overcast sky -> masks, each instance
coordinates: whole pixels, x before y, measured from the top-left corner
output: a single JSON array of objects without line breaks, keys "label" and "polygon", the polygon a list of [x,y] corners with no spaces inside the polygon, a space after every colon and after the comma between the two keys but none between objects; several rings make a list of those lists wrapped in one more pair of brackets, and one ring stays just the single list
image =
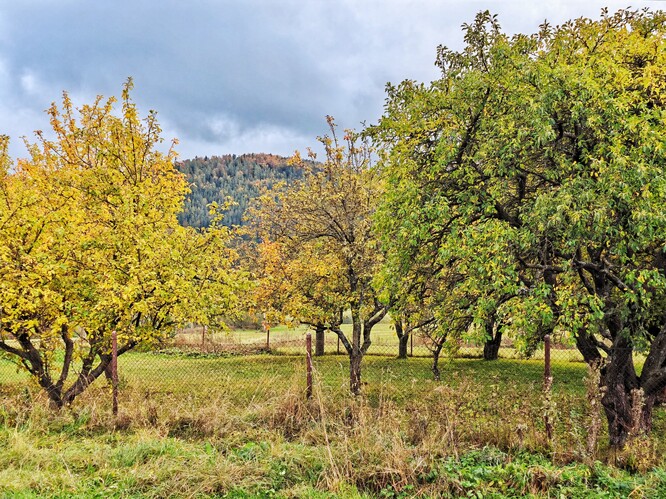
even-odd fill
[{"label": "overcast sky", "polygon": [[533,33],[546,18],[554,25],[579,16],[598,17],[603,6],[614,11],[627,6],[661,8],[659,1],[513,0],[147,0],[0,0],[0,132],[12,136],[12,156],[23,156],[22,135],[32,139],[34,129],[49,129],[44,110],[67,90],[77,103],[91,102],[96,95],[119,95],[123,82],[131,75],[136,83],[133,95],[141,110],[156,109],[166,139],[178,138],[181,158],[231,153],[264,152],[285,155],[316,145],[316,136],[326,132],[325,115],[332,115],[344,127],[361,128],[361,122],[375,123],[383,110],[385,83],[411,79],[427,82],[437,78],[434,53],[439,43],[457,49],[462,45],[461,24],[472,21],[478,11],[487,9],[497,14],[505,32]]}]

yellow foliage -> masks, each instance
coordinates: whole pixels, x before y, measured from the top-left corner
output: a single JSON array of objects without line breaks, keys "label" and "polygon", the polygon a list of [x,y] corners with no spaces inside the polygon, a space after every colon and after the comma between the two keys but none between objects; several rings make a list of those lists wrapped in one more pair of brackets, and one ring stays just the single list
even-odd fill
[{"label": "yellow foliage", "polygon": [[[0,298],[0,349],[11,354],[36,377],[56,404],[68,403],[77,393],[77,382],[66,388],[69,367],[78,355],[82,364],[78,379],[83,388],[102,372],[109,359],[111,330],[117,330],[121,353],[143,342],[161,341],[177,321],[193,320],[205,323],[233,313],[243,281],[232,266],[235,255],[228,247],[229,230],[214,225],[205,232],[179,226],[176,217],[188,192],[187,182],[174,167],[175,151],[158,152],[161,131],[153,111],[142,120],[129,96],[133,84],[129,79],[122,91],[120,115],[115,114],[115,99],[98,97],[93,104],[76,109],[65,92],[61,109],[54,103],[48,111],[55,138],[48,139],[38,131],[38,144],[28,144],[29,158],[12,165],[6,153],[6,138],[0,141]],[[54,370],[52,351],[65,349],[65,364]]]}]

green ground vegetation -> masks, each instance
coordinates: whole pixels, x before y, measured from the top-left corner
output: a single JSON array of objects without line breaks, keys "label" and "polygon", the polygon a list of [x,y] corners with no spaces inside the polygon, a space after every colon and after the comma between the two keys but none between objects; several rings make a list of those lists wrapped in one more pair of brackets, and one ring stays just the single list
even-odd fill
[{"label": "green ground vegetation", "polygon": [[[653,437],[633,439],[622,452],[606,448],[604,418],[592,403],[595,391],[587,389],[592,381],[583,362],[555,361],[553,393],[547,401],[542,392],[543,363],[539,360],[502,359],[492,362],[449,358],[442,362],[442,382],[433,381],[428,358],[397,359],[370,355],[364,361],[363,395],[353,398],[348,391],[348,357],[329,355],[315,359],[313,399],[305,399],[305,357],[292,355],[227,356],[198,353],[130,353],[120,357],[120,413],[115,419],[111,414],[110,389],[101,379],[70,407],[53,413],[43,395],[6,361],[0,361],[0,496],[19,497],[435,497],[445,496],[502,497],[656,497],[666,493],[666,444],[661,437],[666,429],[663,409],[657,411]],[[545,436],[543,414],[553,414],[554,435],[550,442]]]}]

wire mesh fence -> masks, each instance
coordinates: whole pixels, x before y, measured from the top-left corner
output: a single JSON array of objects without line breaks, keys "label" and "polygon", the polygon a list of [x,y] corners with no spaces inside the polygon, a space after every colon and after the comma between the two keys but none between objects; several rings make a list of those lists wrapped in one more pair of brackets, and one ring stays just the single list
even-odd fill
[{"label": "wire mesh fence", "polygon": [[[129,387],[150,392],[162,392],[176,395],[256,391],[268,386],[273,394],[300,385],[306,390],[307,351],[306,336],[315,334],[305,326],[294,328],[283,326],[261,330],[238,330],[211,332],[199,325],[177,330],[168,341],[153,349],[127,352],[118,358],[117,370],[119,378],[120,391]],[[415,333],[404,339],[402,351],[406,358],[400,358],[400,340],[390,323],[381,323],[372,333],[372,343],[364,356],[362,364],[362,380],[366,388],[385,381],[395,373],[418,382],[433,379],[433,344],[427,339]],[[328,385],[349,388],[349,356],[336,333],[325,331],[322,351],[312,350],[313,365]],[[543,379],[545,351],[543,347],[536,349],[527,360],[509,341],[505,339],[498,351],[498,358],[502,360],[513,359],[513,363],[502,368],[529,371],[534,387]],[[31,386],[30,374],[18,366],[15,358],[0,355],[0,388],[9,389]],[[460,361],[474,362],[483,358],[484,345],[470,342],[461,342],[454,349],[440,354],[439,365],[445,369]],[[559,365],[567,364],[580,371],[585,369],[581,356],[575,348],[554,343],[550,349],[551,360]],[[95,384],[111,383],[110,378],[100,377]],[[349,336],[351,325],[345,324],[342,331]]]},{"label": "wire mesh fence", "polygon": [[[314,394],[330,401],[350,399],[350,359],[335,333],[325,332],[323,355],[315,355],[311,342],[309,356],[307,337],[315,335],[307,327],[291,328],[279,327],[268,330],[238,330],[211,333],[200,326],[177,330],[169,341],[154,349],[127,352],[117,358],[117,383],[111,377],[102,376],[93,383],[79,404],[100,403],[113,405],[113,411],[127,412],[131,406],[140,410],[157,411],[156,406],[184,416],[202,407],[212,410],[223,407],[228,411],[284,400],[294,396],[304,399]],[[447,396],[456,402],[456,407],[475,406],[468,416],[472,422],[482,414],[515,414],[512,424],[522,433],[522,425],[537,427],[551,439],[554,431],[579,420],[574,428],[586,427],[591,402],[599,409],[599,381],[574,347],[548,339],[527,358],[506,338],[500,346],[497,361],[483,360],[484,347],[482,343],[462,342],[454,349],[441,354],[438,381],[433,372],[434,359],[432,346],[427,339],[416,334],[407,339],[407,358],[399,358],[399,339],[390,324],[382,324],[373,334],[373,341],[362,361],[361,392],[368,401],[417,401]],[[0,400],[4,405],[11,395],[25,391],[41,393],[36,381],[7,356],[0,357]],[[645,359],[637,355],[635,364],[640,365]]]}]

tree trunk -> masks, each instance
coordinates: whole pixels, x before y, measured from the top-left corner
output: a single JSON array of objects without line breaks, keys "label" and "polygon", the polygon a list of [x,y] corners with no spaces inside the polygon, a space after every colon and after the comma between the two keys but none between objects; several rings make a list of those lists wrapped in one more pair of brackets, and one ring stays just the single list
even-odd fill
[{"label": "tree trunk", "polygon": [[631,401],[629,395],[622,384],[605,385],[606,390],[602,398],[602,403],[608,424],[609,442],[612,447],[618,449],[623,447],[630,432],[632,426],[631,415]]},{"label": "tree trunk", "polygon": [[484,346],[483,355],[484,360],[497,360],[502,338],[502,334],[500,330],[497,330],[495,336],[488,340],[486,342]]},{"label": "tree trunk", "polygon": [[500,325],[496,323],[495,318],[493,317],[486,322],[486,333],[487,339],[484,345],[483,356],[484,360],[497,360],[501,343],[502,335]]},{"label": "tree trunk", "polygon": [[363,322],[361,318],[360,305],[356,303],[350,306],[352,318],[352,348],[349,356],[350,358],[350,389],[352,394],[356,395],[360,394],[361,388],[361,363],[363,355],[363,351],[361,345],[361,338],[363,326]]},{"label": "tree trunk", "polygon": [[444,344],[444,341],[437,343],[437,344],[433,350],[433,360],[432,369],[435,381],[440,381],[440,371],[438,365],[440,354]]},{"label": "tree trunk", "polygon": [[359,395],[361,391],[361,363],[363,356],[361,352],[355,349],[350,355],[350,390],[353,395]]},{"label": "tree trunk", "polygon": [[410,335],[409,333],[403,335],[403,336],[399,338],[399,346],[398,359],[406,359],[408,356],[408,346]]},{"label": "tree trunk", "polygon": [[315,325],[315,356],[323,356],[325,349],[325,327],[322,325]]},{"label": "tree trunk", "polygon": [[645,397],[641,389],[634,389],[628,392],[625,387],[619,384],[606,387],[606,392],[602,398],[602,402],[608,423],[609,439],[610,446],[620,450],[626,443],[629,437],[649,433],[652,428],[653,410],[656,398],[654,395]]},{"label": "tree trunk", "polygon": [[656,400],[655,404],[661,406],[666,406],[666,387],[664,387],[659,393],[656,398]]},{"label": "tree trunk", "polygon": [[398,345],[398,359],[407,359],[408,347],[409,333],[405,333],[405,331],[402,320],[396,320],[394,323],[395,328],[397,337],[399,342]]},{"label": "tree trunk", "polygon": [[616,337],[607,365],[602,368],[601,384],[606,388],[602,401],[608,422],[610,442],[612,447],[621,448],[629,437],[651,432],[653,411],[665,382],[663,367],[666,357],[666,326],[662,326],[661,330],[655,335],[639,378],[636,373],[633,361],[633,346],[630,340],[621,335],[621,330],[616,327]]},{"label": "tree trunk", "polygon": [[643,430],[645,426],[644,413],[643,403],[644,399],[639,380],[636,375],[633,363],[633,349],[629,340],[621,335],[621,329],[617,326],[615,340],[608,358],[608,363],[601,369],[601,383],[605,390],[601,402],[608,421],[609,442],[612,447],[618,449],[623,447],[632,432]]}]

